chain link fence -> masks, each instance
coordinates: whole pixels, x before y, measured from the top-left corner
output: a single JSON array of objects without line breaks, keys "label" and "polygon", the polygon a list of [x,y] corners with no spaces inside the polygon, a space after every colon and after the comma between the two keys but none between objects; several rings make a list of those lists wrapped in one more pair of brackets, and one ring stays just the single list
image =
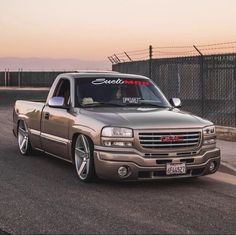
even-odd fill
[{"label": "chain link fence", "polygon": [[49,71],[45,72],[35,71],[34,72],[28,71],[19,71],[15,72],[9,71],[4,71],[0,72],[0,86],[17,87],[50,87],[57,76],[58,75],[62,73],[65,73],[65,71]]},{"label": "chain link fence", "polygon": [[152,78],[162,90],[167,97],[167,98],[178,97],[182,99],[182,109],[185,110],[212,121],[218,125],[236,127],[236,53],[232,54],[209,55],[205,56],[194,56],[174,58],[153,59],[149,60],[128,62],[113,64],[111,68],[115,71],[126,73],[141,74]]}]

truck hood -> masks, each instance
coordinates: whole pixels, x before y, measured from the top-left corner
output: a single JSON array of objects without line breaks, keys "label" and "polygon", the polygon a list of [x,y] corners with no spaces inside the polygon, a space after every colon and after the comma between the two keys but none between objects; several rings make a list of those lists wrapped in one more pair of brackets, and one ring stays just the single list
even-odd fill
[{"label": "truck hood", "polygon": [[180,111],[179,109],[159,108],[152,108],[130,107],[117,107],[113,108],[107,107],[98,107],[94,108],[80,109],[80,113],[88,117],[96,120],[100,122],[104,123],[105,126],[115,126],[126,127],[134,129],[144,129],[167,128],[200,128],[204,127],[208,125],[212,125],[212,123],[206,120],[186,112]]}]

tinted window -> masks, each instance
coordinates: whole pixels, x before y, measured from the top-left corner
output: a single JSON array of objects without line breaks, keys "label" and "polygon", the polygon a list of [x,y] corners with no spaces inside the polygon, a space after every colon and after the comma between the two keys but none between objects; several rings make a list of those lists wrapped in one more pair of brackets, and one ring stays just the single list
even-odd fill
[{"label": "tinted window", "polygon": [[137,105],[150,102],[148,103],[156,104],[160,106],[170,107],[169,103],[158,88],[150,81],[146,79],[142,79],[106,78],[80,78],[76,80],[76,94],[75,101],[78,106],[97,106],[109,104],[120,105],[124,106]]}]

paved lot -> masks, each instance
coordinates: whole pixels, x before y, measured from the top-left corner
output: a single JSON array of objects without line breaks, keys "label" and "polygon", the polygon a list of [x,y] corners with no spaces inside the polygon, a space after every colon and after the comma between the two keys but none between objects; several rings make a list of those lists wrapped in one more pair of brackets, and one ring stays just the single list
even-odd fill
[{"label": "paved lot", "polygon": [[21,157],[17,149],[16,141],[11,132],[11,123],[12,109],[0,107],[0,234],[4,231],[8,233],[67,233],[152,233],[175,233],[232,234],[236,234],[236,225],[235,221],[236,215],[236,177],[226,173],[220,172],[213,175],[196,179],[159,181],[153,182],[119,183],[100,181],[90,184],[85,184],[78,181],[72,166],[60,160],[40,154],[30,157]]}]

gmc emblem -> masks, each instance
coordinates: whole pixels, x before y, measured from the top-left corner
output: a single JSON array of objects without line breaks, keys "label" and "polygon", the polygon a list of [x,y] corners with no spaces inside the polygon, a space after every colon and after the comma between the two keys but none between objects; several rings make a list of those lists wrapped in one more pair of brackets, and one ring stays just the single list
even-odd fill
[{"label": "gmc emblem", "polygon": [[179,142],[183,140],[183,138],[179,136],[175,136],[171,135],[172,136],[162,136],[161,139],[162,142]]}]

